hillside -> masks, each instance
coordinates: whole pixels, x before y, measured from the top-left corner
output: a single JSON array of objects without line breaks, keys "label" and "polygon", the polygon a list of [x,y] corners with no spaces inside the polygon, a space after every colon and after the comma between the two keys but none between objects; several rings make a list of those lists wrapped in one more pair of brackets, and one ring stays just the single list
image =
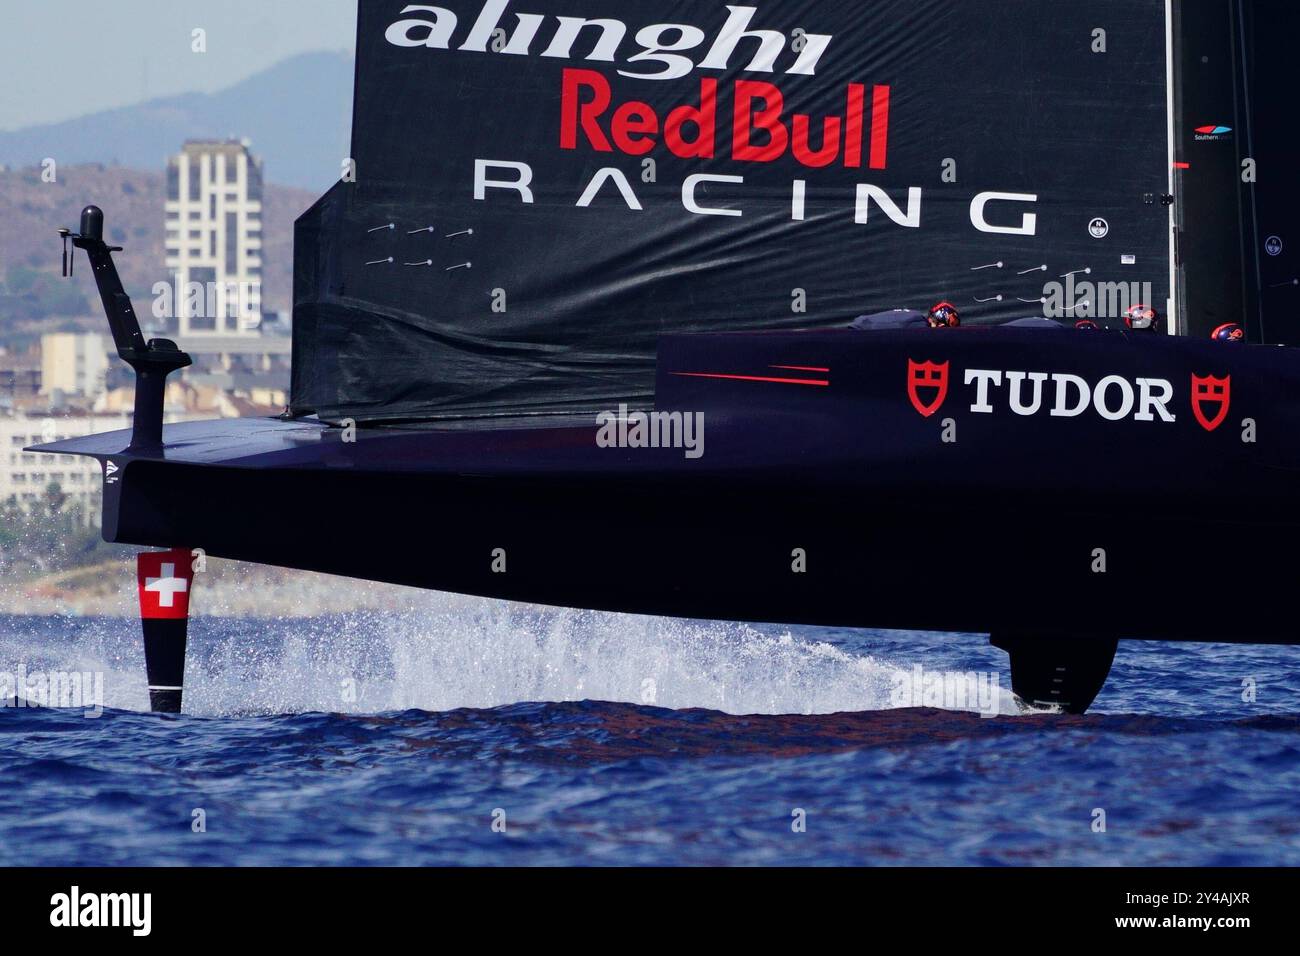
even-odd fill
[{"label": "hillside", "polygon": [[349,151],[354,64],[349,53],[312,53],[293,57],[226,90],[212,94],[189,94],[152,100],[138,105],[97,113],[64,122],[0,133],[0,165],[15,167],[36,166],[49,156],[66,165],[98,163],[141,169],[162,169],[166,159],[187,139],[216,138],[250,138],[254,152],[264,160],[266,180],[321,192],[331,185]]},{"label": "hillside", "polygon": [[[164,264],[165,172],[93,165],[59,166],[57,183],[43,183],[38,167],[0,172],[0,331],[0,341],[19,333],[31,334],[56,328],[60,318],[100,314],[97,294],[84,255],[80,256],[73,280],[60,279],[61,257],[57,229],[62,226],[77,228],[80,209],[90,201],[104,208],[111,241],[126,248],[116,256],[119,270],[143,322],[151,309],[153,283],[169,279]],[[265,192],[264,227],[264,303],[268,310],[287,310],[292,303],[292,234],[294,220],[318,198],[316,192],[267,184]]]}]

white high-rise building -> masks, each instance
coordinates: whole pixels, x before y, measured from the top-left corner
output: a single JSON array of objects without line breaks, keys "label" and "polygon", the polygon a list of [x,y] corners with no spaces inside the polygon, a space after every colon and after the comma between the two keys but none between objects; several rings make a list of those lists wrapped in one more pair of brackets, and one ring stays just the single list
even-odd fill
[{"label": "white high-rise building", "polygon": [[256,335],[261,318],[263,180],[261,162],[250,153],[247,141],[189,141],[179,154],[169,159],[166,210],[166,264],[174,279],[172,313],[177,317],[181,346],[189,335]]}]

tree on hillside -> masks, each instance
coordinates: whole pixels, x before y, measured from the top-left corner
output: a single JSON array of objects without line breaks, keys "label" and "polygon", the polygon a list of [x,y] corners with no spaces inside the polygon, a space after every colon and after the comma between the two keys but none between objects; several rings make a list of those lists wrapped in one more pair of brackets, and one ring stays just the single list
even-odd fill
[{"label": "tree on hillside", "polygon": [[89,310],[89,302],[73,283],[64,282],[58,277],[24,265],[14,265],[9,268],[0,287],[0,317],[14,321],[29,321],[55,316],[68,316],[86,314]]}]

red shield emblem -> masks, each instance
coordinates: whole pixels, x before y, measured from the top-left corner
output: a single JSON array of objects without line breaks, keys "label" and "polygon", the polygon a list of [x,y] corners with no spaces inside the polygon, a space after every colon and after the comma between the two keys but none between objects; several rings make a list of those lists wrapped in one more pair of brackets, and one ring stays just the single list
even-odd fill
[{"label": "red shield emblem", "polygon": [[[1220,379],[1212,376],[1198,376],[1194,374],[1191,377],[1192,388],[1191,401],[1193,414],[1200,425],[1207,431],[1213,431],[1219,427],[1227,417],[1230,406],[1230,375]],[[1212,417],[1207,414],[1207,406],[1215,406],[1217,409]]]},{"label": "red shield emblem", "polygon": [[[948,388],[950,363],[918,362],[908,359],[908,395],[911,403],[918,413],[928,418],[940,409],[946,399]],[[929,402],[922,400],[922,389],[931,394]]]}]

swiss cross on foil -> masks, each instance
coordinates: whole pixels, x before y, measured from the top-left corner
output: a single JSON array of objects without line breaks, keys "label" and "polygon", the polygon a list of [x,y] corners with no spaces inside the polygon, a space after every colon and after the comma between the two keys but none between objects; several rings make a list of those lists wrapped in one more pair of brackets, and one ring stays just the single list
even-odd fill
[{"label": "swiss cross on foil", "polygon": [[178,549],[166,552],[144,553],[137,556],[137,580],[141,617],[151,619],[164,618],[185,619],[189,612],[189,600],[193,578],[192,559],[190,551]]}]

